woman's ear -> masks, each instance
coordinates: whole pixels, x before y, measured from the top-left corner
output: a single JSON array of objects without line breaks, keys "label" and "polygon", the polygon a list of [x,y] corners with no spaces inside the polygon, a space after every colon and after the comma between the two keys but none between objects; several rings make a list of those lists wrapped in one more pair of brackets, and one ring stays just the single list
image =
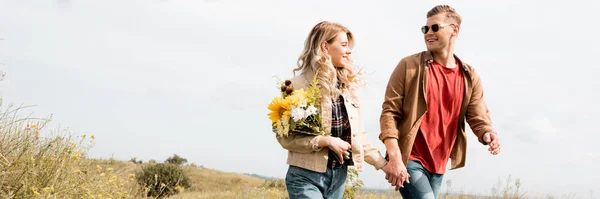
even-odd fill
[{"label": "woman's ear", "polygon": [[325,52],[326,54],[328,50],[328,43],[325,41],[324,40],[321,44],[321,50]]}]

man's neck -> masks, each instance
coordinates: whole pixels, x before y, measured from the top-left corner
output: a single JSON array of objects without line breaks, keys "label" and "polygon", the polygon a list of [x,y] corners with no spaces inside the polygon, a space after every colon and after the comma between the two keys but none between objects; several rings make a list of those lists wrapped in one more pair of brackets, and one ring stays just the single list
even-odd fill
[{"label": "man's neck", "polygon": [[447,68],[455,68],[456,66],[456,61],[454,57],[453,49],[451,48],[447,48],[449,49],[444,49],[441,51],[437,52],[433,52],[433,58],[437,63],[441,64]]}]

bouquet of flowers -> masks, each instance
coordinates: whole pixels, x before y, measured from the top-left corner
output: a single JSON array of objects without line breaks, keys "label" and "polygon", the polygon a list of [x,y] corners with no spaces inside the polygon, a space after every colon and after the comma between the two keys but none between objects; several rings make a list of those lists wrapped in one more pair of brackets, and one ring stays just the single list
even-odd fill
[{"label": "bouquet of flowers", "polygon": [[316,74],[307,90],[301,89],[294,90],[291,86],[291,81],[287,80],[279,83],[279,88],[281,92],[281,96],[274,97],[268,107],[269,111],[268,116],[272,123],[274,132],[279,136],[287,136],[291,133],[299,133],[311,135],[320,135],[327,136],[323,128],[321,115],[319,110],[321,94],[319,89],[317,86]]}]

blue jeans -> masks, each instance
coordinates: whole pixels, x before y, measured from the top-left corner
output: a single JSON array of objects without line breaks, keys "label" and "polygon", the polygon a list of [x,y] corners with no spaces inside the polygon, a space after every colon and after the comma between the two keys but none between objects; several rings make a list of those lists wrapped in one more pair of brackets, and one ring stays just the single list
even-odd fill
[{"label": "blue jeans", "polygon": [[443,174],[435,174],[428,171],[417,161],[409,160],[407,164],[407,171],[410,175],[409,179],[410,183],[404,183],[404,187],[399,190],[400,193],[404,199],[434,199],[438,197],[439,191],[443,178]]},{"label": "blue jeans", "polygon": [[322,198],[341,199],[344,193],[347,174],[347,166],[345,165],[338,168],[332,168],[328,167],[325,173],[321,173],[294,166],[289,167],[285,180],[289,197],[291,199],[303,199]]}]

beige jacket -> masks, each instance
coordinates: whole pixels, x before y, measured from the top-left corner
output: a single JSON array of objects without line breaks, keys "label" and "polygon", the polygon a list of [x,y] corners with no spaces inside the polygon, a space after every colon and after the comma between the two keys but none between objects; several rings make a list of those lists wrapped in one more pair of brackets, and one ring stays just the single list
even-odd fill
[{"label": "beige jacket", "polygon": [[[363,171],[363,162],[373,165],[377,170],[382,169],[387,162],[378,149],[369,142],[363,125],[363,120],[361,116],[361,106],[357,99],[353,99],[346,90],[342,95],[345,100],[345,106],[348,113],[348,117],[350,121],[351,131],[351,142],[353,163],[356,170]],[[276,136],[277,140],[283,148],[288,150],[288,155],[287,164],[322,173],[326,171],[328,156],[328,148],[314,149],[312,144],[316,144],[317,136],[312,136],[300,134],[296,135],[292,134],[289,136]],[[313,77],[312,75],[299,75],[291,80],[293,89],[307,88]],[[323,122],[331,124],[331,103],[322,103],[323,110],[322,113]],[[330,132],[330,127],[326,129]]]}]

